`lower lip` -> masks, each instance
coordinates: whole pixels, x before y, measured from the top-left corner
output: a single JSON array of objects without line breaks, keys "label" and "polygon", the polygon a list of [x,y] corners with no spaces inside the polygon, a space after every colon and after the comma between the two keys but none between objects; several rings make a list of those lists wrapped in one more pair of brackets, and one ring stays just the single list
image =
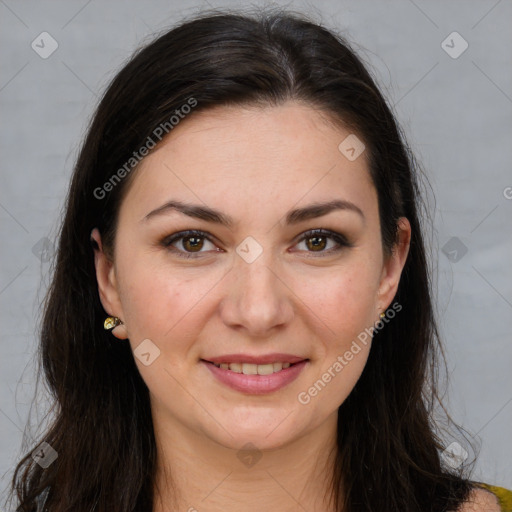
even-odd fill
[{"label": "lower lip", "polygon": [[255,394],[264,394],[276,391],[281,389],[296,379],[309,361],[304,360],[278,372],[267,375],[248,375],[219,368],[212,363],[202,360],[201,362],[206,366],[219,381],[235,390],[246,393]]}]

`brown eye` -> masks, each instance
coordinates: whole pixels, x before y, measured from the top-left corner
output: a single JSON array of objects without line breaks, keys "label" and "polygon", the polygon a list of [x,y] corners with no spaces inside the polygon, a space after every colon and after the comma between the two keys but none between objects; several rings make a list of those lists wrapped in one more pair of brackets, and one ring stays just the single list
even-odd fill
[{"label": "brown eye", "polygon": [[213,251],[216,247],[205,232],[195,231],[188,231],[177,233],[165,238],[161,243],[167,249],[181,257],[188,258],[198,257],[201,253],[210,252],[207,250],[202,250],[205,248],[205,244],[211,244]]},{"label": "brown eye", "polygon": [[189,251],[194,252],[200,251],[204,244],[204,242],[202,238],[197,236],[190,236],[186,237],[183,237],[182,240],[183,240],[182,244],[185,249],[185,250]]},{"label": "brown eye", "polygon": [[303,235],[298,245],[302,243],[305,245],[305,251],[311,253],[321,253],[318,255],[331,254],[339,251],[346,247],[352,247],[353,245],[341,234],[327,230],[321,229],[317,229],[308,232]]},{"label": "brown eye", "polygon": [[313,236],[308,238],[304,240],[306,240],[306,245],[313,251],[321,251],[326,248],[327,242],[327,237],[321,236]]}]

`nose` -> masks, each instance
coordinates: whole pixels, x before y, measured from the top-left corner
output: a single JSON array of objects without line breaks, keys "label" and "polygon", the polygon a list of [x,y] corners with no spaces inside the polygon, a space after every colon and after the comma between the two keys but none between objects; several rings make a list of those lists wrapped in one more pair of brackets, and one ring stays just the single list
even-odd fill
[{"label": "nose", "polygon": [[293,294],[286,282],[285,277],[275,260],[264,251],[254,262],[249,263],[236,256],[236,261],[230,274],[230,278],[226,285],[226,294],[221,303],[221,317],[226,325],[237,330],[244,330],[249,337],[267,337],[275,333],[278,328],[282,328],[291,322],[294,314],[293,301]]}]

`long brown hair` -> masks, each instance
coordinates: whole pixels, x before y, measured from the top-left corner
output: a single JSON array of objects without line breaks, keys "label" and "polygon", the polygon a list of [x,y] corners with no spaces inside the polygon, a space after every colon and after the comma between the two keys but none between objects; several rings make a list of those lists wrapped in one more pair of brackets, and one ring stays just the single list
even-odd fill
[{"label": "long brown hair", "polygon": [[371,176],[377,191],[383,248],[389,253],[396,241],[398,217],[407,216],[413,230],[410,250],[395,299],[403,307],[393,320],[375,334],[369,357],[360,379],[339,409],[336,467],[332,477],[332,497],[335,510],[347,512],[437,512],[455,509],[468,497],[470,482],[463,474],[464,464],[456,471],[444,466],[440,455],[444,445],[433,417],[440,400],[437,382],[441,350],[430,290],[431,279],[420,218],[419,168],[387,103],[371,76],[345,38],[300,15],[284,11],[265,11],[250,15],[230,12],[205,13],[179,25],[136,52],[111,82],[95,112],[76,163],[69,190],[51,281],[44,304],[39,356],[54,403],[54,418],[42,437],[59,455],[46,470],[34,462],[30,452],[18,463],[11,485],[17,496],[20,511],[36,511],[37,497],[46,491],[46,509],[55,512],[109,512],[152,511],[156,449],[147,388],[138,371],[128,344],[121,344],[103,329],[104,312],[98,294],[90,232],[96,226],[102,234],[105,250],[113,250],[118,209],[138,166],[129,159],[163,126],[172,129],[171,117],[187,103],[194,112],[222,105],[278,105],[290,99],[307,103],[357,134],[366,144]]}]

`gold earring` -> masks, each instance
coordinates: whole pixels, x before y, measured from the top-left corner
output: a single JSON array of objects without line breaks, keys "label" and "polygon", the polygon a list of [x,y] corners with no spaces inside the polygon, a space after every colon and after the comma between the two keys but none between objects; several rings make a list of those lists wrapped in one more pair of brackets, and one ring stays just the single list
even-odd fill
[{"label": "gold earring", "polygon": [[104,324],[104,329],[106,330],[110,330],[118,326],[123,324],[122,320],[117,317],[112,317],[110,316],[105,319]]},{"label": "gold earring", "polygon": [[382,312],[381,314],[380,312],[380,317],[381,319],[385,317],[386,316],[384,312]]}]

